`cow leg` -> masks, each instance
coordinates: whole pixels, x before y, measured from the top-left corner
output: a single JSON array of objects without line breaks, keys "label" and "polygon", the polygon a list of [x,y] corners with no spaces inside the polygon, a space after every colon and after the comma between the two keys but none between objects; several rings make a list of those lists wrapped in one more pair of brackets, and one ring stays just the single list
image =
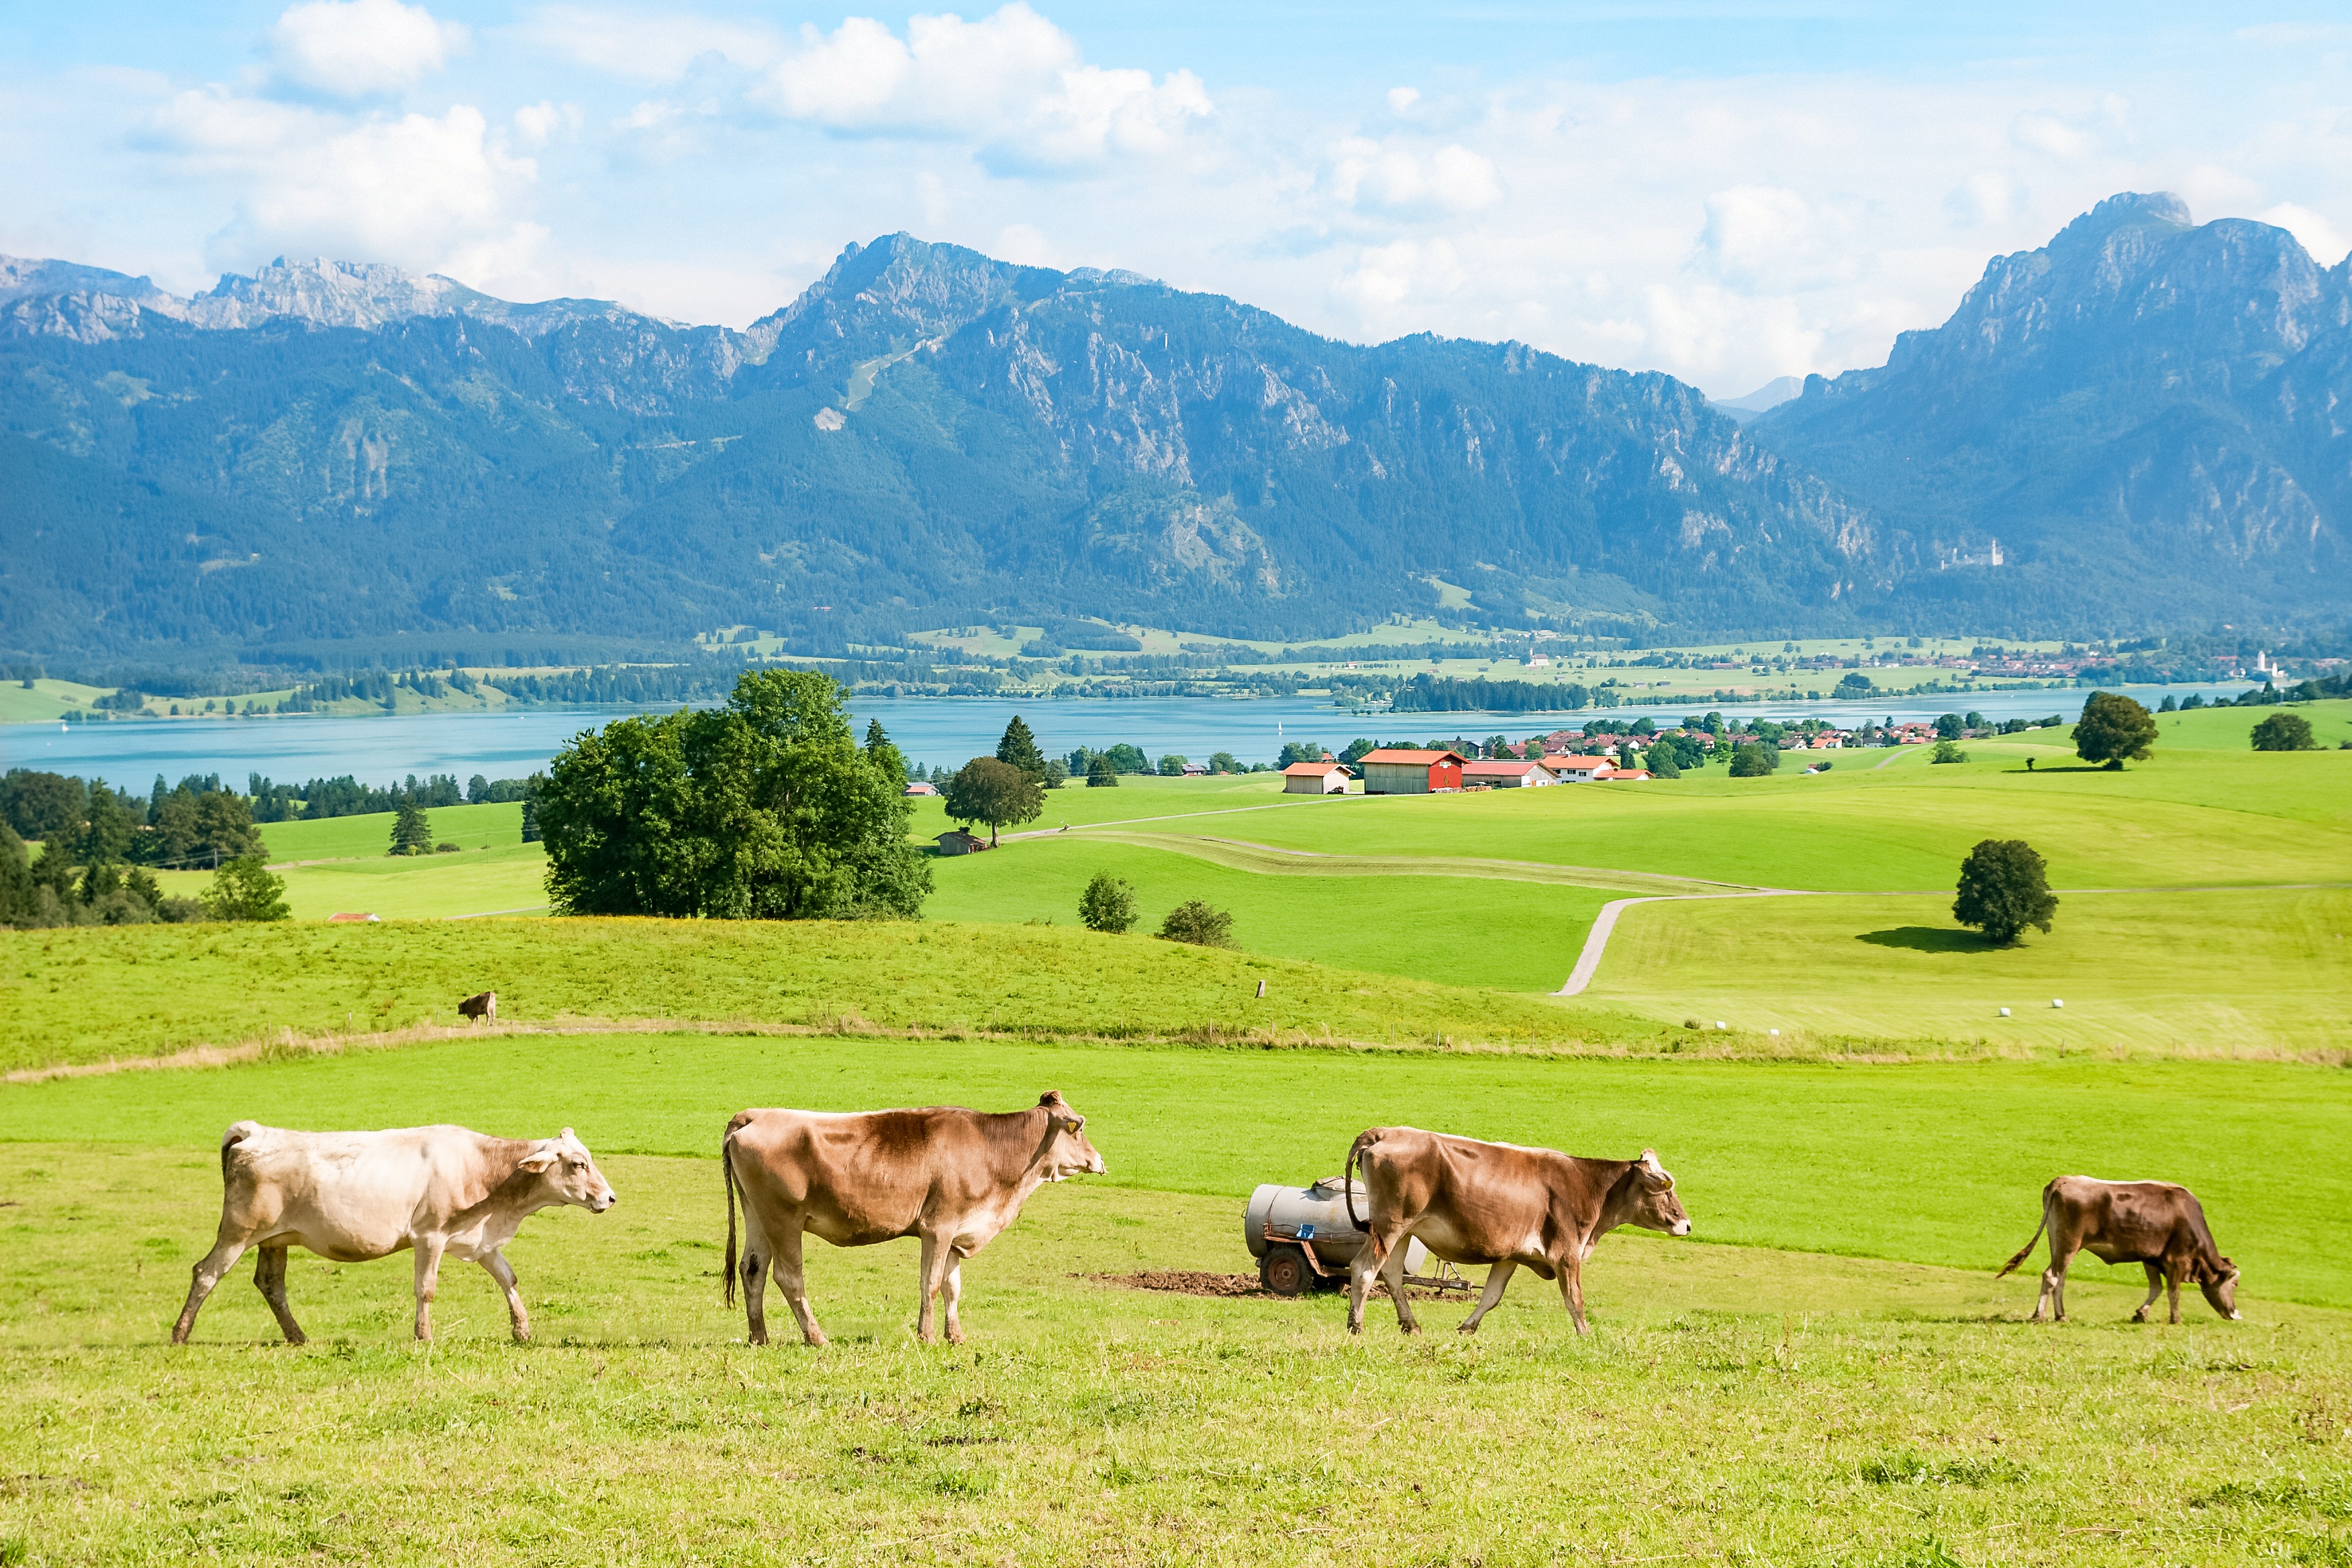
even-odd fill
[{"label": "cow leg", "polygon": [[1490,1268],[1481,1298],[1474,1311],[1459,1327],[1458,1331],[1465,1333],[1475,1333],[1483,1319],[1500,1300],[1517,1266],[1514,1260],[1506,1258],[1496,1262]]},{"label": "cow leg", "polygon": [[1590,1331],[1584,1309],[1580,1275],[1582,1254],[1580,1247],[1570,1249],[1561,1259],[1558,1267],[1558,1275],[1564,1302],[1580,1337],[1588,1335]]},{"label": "cow leg", "polygon": [[258,1251],[254,1282],[270,1307],[287,1342],[297,1346],[307,1342],[307,1337],[291,1313],[286,1291],[288,1248],[284,1247],[263,1247]]},{"label": "cow leg", "polygon": [[814,1319],[806,1291],[803,1256],[803,1233],[795,1229],[788,1231],[782,1245],[773,1247],[773,1275],[803,1335],[805,1345],[823,1349],[829,1342]]},{"label": "cow leg", "polygon": [[2179,1325],[2181,1321],[2178,1275],[2167,1271],[2164,1276],[2168,1305],[2168,1320],[2171,1325]]},{"label": "cow leg", "polygon": [[951,1346],[964,1343],[964,1336],[959,1322],[959,1310],[961,1292],[961,1260],[950,1249],[943,1281],[942,1296],[946,1340]]},{"label": "cow leg", "polygon": [[919,1267],[922,1293],[918,1324],[919,1341],[927,1344],[935,1342],[934,1321],[934,1299],[943,1288],[947,1265],[952,1255],[944,1238],[932,1232],[924,1232],[920,1238],[921,1250]]},{"label": "cow leg", "polygon": [[1410,1335],[1418,1335],[1423,1331],[1412,1311],[1405,1281],[1405,1258],[1410,1237],[1401,1232],[1388,1251],[1381,1267],[1381,1278],[1390,1289],[1397,1310],[1401,1332]]},{"label": "cow leg", "polygon": [[519,1342],[528,1343],[531,1338],[527,1310],[518,1288],[517,1277],[509,1262],[499,1251],[492,1251],[480,1259],[482,1265],[502,1289],[509,1310],[513,1337]]},{"label": "cow leg", "polygon": [[1347,1327],[1351,1334],[1361,1334],[1365,1303],[1371,1280],[1378,1270],[1374,1249],[1368,1239],[1359,1249],[1349,1266],[1349,1308]]},{"label": "cow leg", "polygon": [[430,1318],[431,1305],[437,1293],[437,1273],[446,1238],[436,1237],[419,1237],[415,1243],[415,1311],[414,1335],[419,1341],[429,1341],[433,1337]]},{"label": "cow leg", "polygon": [[2158,1299],[2164,1283],[2164,1273],[2156,1263],[2144,1263],[2148,1286],[2147,1296],[2131,1316],[2132,1322],[2144,1322],[2149,1310]]},{"label": "cow leg", "polygon": [[202,1305],[220,1280],[247,1248],[247,1239],[242,1236],[232,1237],[225,1229],[213,1249],[192,1268],[192,1288],[172,1333],[172,1343],[180,1345],[187,1342]]},{"label": "cow leg", "polygon": [[2052,1310],[2052,1321],[2064,1321],[2063,1289],[2071,1254],[2060,1253],[2053,1242],[2050,1259],[2042,1275],[2040,1295],[2029,1321],[2042,1321],[2045,1309]]}]

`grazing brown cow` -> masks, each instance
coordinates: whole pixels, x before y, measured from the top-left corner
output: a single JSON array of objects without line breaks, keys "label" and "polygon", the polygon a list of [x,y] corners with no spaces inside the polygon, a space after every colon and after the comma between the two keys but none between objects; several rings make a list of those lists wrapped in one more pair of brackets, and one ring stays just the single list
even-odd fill
[{"label": "grazing brown cow", "polygon": [[460,1003],[457,1009],[462,1016],[468,1019],[496,1021],[496,994],[494,991],[486,991],[466,998]]},{"label": "grazing brown cow", "polygon": [[771,1268],[809,1346],[827,1343],[810,1309],[803,1278],[802,1238],[806,1230],[837,1246],[863,1246],[911,1236],[921,1238],[919,1339],[933,1341],[934,1299],[944,1291],[946,1337],[951,1344],[963,1342],[958,1314],[961,1265],[1009,1226],[1036,1186],[1076,1173],[1103,1173],[1105,1162],[1083,1134],[1085,1121],[1057,1092],[1047,1092],[1033,1110],[1002,1115],[947,1107],[840,1114],[786,1110],[746,1110],[731,1119],[721,1150],[728,1194],[727,1300],[731,1305],[737,1275],[736,1194],[741,1192],[746,1246],[740,1268],[751,1344],[767,1343],[763,1302],[766,1276]]},{"label": "grazing brown cow", "polygon": [[499,1140],[448,1124],[383,1131],[314,1132],[285,1131],[245,1120],[227,1128],[221,1146],[225,1202],[215,1246],[194,1268],[192,1289],[171,1336],[174,1344],[186,1342],[201,1306],[221,1278],[248,1247],[260,1249],[255,1279],[289,1343],[306,1342],[285,1297],[287,1250],[296,1245],[338,1262],[369,1261],[407,1247],[415,1249],[415,1338],[431,1338],[430,1310],[444,1255],[480,1263],[502,1287],[518,1342],[530,1339],[529,1322],[514,1273],[501,1253],[524,1218],[544,1207],[571,1203],[601,1214],[617,1200],[586,1148],[568,1127],[556,1139]]},{"label": "grazing brown cow", "polygon": [[2170,1323],[2180,1323],[2179,1284],[2185,1280],[2197,1284],[2216,1312],[2233,1321],[2241,1319],[2233,1300],[2240,1269],[2218,1250],[2198,1199],[2183,1186],[2153,1181],[2113,1182],[2075,1174],[2053,1179],[2042,1191],[2042,1221],[2029,1242],[2006,1263],[1996,1278],[2004,1277],[2025,1262],[2046,1229],[2051,1255],[2031,1321],[2042,1320],[2045,1307],[2053,1308],[2053,1321],[2064,1321],[2063,1294],[2068,1267],[2077,1251],[2087,1250],[2109,1265],[2135,1262],[2144,1265],[2149,1292],[2130,1321],[2144,1321],[2160,1289],[2168,1294]]},{"label": "grazing brown cow", "polygon": [[1451,1263],[1492,1265],[1481,1300],[1459,1331],[1472,1333],[1500,1300],[1515,1269],[1523,1264],[1546,1279],[1557,1278],[1578,1334],[1587,1333],[1580,1271],[1599,1238],[1627,1223],[1684,1237],[1692,1225],[1675,1194],[1675,1181],[1648,1149],[1635,1161],[1596,1160],[1401,1127],[1370,1129],[1359,1136],[1349,1154],[1348,1175],[1360,1164],[1370,1204],[1370,1221],[1356,1220],[1370,1237],[1351,1265],[1349,1330],[1361,1332],[1365,1297],[1376,1272],[1387,1282],[1403,1332],[1419,1333],[1402,1279],[1407,1237]]}]

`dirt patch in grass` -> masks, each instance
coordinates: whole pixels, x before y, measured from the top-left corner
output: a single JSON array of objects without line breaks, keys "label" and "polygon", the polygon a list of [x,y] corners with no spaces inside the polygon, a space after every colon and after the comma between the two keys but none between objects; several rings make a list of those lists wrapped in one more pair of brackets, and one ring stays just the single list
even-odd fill
[{"label": "dirt patch in grass", "polygon": [[1125,1288],[1213,1298],[1273,1296],[1254,1275],[1216,1273],[1188,1270],[1141,1270],[1133,1272],[1087,1276],[1097,1282]]}]

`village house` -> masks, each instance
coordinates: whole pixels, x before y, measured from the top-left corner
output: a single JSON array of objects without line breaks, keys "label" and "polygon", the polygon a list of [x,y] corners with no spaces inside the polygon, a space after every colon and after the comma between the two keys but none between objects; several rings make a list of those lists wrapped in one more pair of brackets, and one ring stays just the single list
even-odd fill
[{"label": "village house", "polygon": [[1613,770],[1613,763],[1605,756],[1573,754],[1546,756],[1541,764],[1553,773],[1556,783],[1592,782],[1608,777]]},{"label": "village house", "polygon": [[1364,754],[1358,763],[1367,795],[1416,795],[1456,791],[1463,787],[1463,769],[1466,759],[1452,750],[1437,751],[1381,748]]},{"label": "village house", "polygon": [[1283,769],[1284,793],[1290,795],[1342,795],[1346,793],[1349,776],[1347,768],[1334,762],[1327,761],[1317,763],[1296,763]]},{"label": "village house", "polygon": [[940,790],[933,784],[925,781],[915,781],[908,784],[902,791],[903,795],[908,797],[928,797],[939,795]]},{"label": "village house", "polygon": [[1549,786],[1559,782],[1542,763],[1499,759],[1467,763],[1461,771],[1465,788],[1486,787],[1507,788]]},{"label": "village house", "polygon": [[989,850],[990,846],[987,840],[960,829],[951,829],[937,836],[938,852],[942,855],[959,856]]}]

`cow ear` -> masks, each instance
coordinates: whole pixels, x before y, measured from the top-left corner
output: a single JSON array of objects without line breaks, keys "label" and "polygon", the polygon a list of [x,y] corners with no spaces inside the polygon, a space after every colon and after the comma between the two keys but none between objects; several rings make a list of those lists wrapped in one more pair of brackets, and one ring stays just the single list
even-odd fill
[{"label": "cow ear", "polygon": [[543,1173],[554,1164],[558,1157],[555,1150],[551,1147],[541,1147],[534,1150],[519,1162],[519,1169],[533,1173]]},{"label": "cow ear", "polygon": [[1049,1090],[1042,1095],[1038,1103],[1040,1107],[1051,1108],[1057,1107],[1064,1103],[1062,1096],[1058,1090]]},{"label": "cow ear", "polygon": [[1660,1166],[1655,1149],[1646,1147],[1642,1152],[1640,1163],[1653,1171],[1658,1170]]}]

